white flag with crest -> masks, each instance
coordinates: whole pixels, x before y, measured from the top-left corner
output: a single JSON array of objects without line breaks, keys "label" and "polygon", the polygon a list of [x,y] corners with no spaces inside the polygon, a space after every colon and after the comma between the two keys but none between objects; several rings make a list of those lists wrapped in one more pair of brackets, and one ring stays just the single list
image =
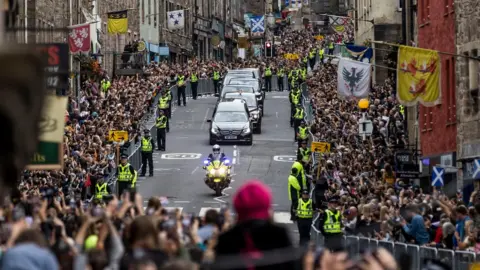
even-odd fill
[{"label": "white flag with crest", "polygon": [[174,30],[183,29],[185,25],[184,10],[174,10],[176,11],[171,11],[167,12],[168,21],[167,26],[169,30]]},{"label": "white flag with crest", "polygon": [[370,63],[366,63],[348,59],[344,58],[340,58],[338,65],[337,74],[338,85],[337,86],[338,95],[345,97],[367,97],[370,91],[371,69]]}]

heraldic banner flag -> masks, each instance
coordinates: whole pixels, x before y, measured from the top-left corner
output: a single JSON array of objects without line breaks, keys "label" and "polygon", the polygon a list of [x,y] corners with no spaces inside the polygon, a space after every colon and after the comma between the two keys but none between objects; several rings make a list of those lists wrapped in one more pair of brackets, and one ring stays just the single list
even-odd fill
[{"label": "heraldic banner flag", "polygon": [[127,10],[122,10],[124,11],[113,12],[107,13],[108,17],[107,25],[108,31],[108,33],[113,34],[122,34],[127,33],[128,29],[128,21]]},{"label": "heraldic banner flag", "polygon": [[184,10],[174,10],[176,11],[171,11],[167,12],[168,21],[167,24],[167,28],[170,30],[175,30],[184,29],[185,27],[185,18]]},{"label": "heraldic banner flag", "polygon": [[340,58],[338,65],[337,74],[337,89],[339,97],[356,98],[367,97],[370,91],[371,70],[371,66],[369,63],[361,62],[344,58]]},{"label": "heraldic banner flag", "polygon": [[437,105],[441,103],[441,83],[440,79],[441,75],[440,57],[437,51],[418,48],[407,46],[400,46],[398,51],[397,74],[397,98],[400,104],[407,106],[414,106],[419,102],[423,105],[428,107]]}]

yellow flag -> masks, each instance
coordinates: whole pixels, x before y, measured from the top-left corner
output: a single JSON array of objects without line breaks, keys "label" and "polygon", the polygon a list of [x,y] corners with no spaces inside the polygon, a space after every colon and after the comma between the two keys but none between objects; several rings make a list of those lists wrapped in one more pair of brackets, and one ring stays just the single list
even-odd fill
[{"label": "yellow flag", "polygon": [[331,27],[333,28],[335,32],[340,33],[338,34],[345,32],[345,26],[343,25],[336,25]]},{"label": "yellow flag", "polygon": [[437,105],[441,103],[441,91],[440,76],[441,72],[440,59],[439,55],[437,51],[405,46],[400,46],[398,54],[397,71],[397,98],[401,105],[408,106],[414,106],[419,102],[423,105],[428,107]]},{"label": "yellow flag", "polygon": [[121,11],[108,13],[108,19],[107,23],[108,33],[113,34],[122,34],[127,33],[128,29],[128,22],[127,10],[126,10]]}]

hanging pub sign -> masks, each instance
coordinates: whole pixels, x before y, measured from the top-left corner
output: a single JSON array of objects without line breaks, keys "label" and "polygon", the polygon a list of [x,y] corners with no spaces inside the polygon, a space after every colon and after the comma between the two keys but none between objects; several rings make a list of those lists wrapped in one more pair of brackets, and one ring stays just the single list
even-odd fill
[{"label": "hanging pub sign", "polygon": [[65,43],[47,43],[45,44],[37,44],[35,45],[38,51],[40,51],[45,57],[46,64],[45,68],[46,78],[46,90],[64,90],[69,88],[68,84],[69,58],[69,45]]},{"label": "hanging pub sign", "polygon": [[418,165],[413,158],[413,156],[411,152],[407,151],[400,151],[395,153],[395,169],[396,177],[399,178],[417,178],[420,174]]}]

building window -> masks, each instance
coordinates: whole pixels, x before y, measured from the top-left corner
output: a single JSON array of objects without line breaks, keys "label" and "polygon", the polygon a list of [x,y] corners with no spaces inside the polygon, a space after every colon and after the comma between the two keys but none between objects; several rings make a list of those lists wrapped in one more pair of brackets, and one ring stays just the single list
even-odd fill
[{"label": "building window", "polygon": [[159,11],[157,9],[157,0],[153,0],[153,6],[154,4],[153,13],[154,23],[154,27],[157,27],[157,16],[159,13]]},{"label": "building window", "polygon": [[[479,80],[478,75],[479,69],[479,65],[478,61],[469,58],[468,60],[467,58],[468,63],[468,67],[467,71],[469,83],[469,90],[472,103],[472,115],[476,115],[478,112],[480,108],[479,107],[479,96],[480,98],[479,89]],[[476,50],[472,50],[470,54],[469,53],[465,53],[465,55],[472,57],[478,57],[478,50],[474,49]]]},{"label": "building window", "polygon": [[141,10],[142,24],[146,23],[145,22],[145,0],[141,0]]},{"label": "building window", "polygon": [[152,14],[151,9],[152,5],[151,7],[151,0],[148,0],[148,16],[147,14],[148,18],[148,24],[151,25],[151,18]]}]

